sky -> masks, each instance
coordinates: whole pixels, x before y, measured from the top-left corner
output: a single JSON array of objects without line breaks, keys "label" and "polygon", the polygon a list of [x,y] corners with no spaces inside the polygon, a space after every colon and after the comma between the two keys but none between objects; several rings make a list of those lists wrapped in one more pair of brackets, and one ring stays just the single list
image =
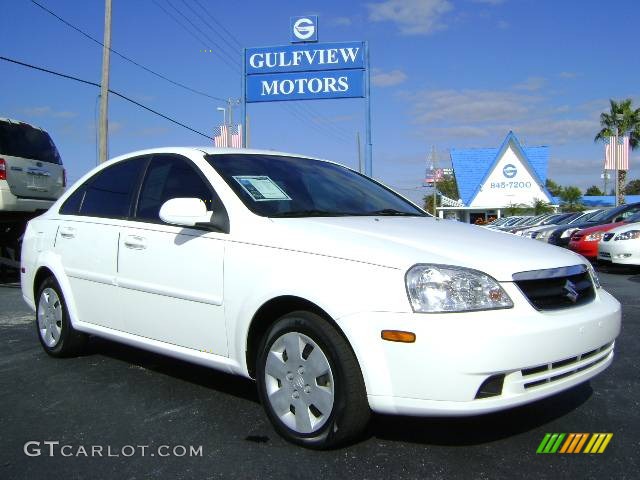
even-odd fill
[{"label": "sky", "polygon": [[[640,107],[640,65],[634,47],[639,41],[636,22],[640,12],[640,1],[620,0],[604,4],[594,0],[396,0],[299,2],[290,0],[233,2],[213,0],[113,0],[112,49],[174,81],[221,99],[240,97],[242,48],[289,44],[289,17],[301,15],[319,15],[319,42],[362,40],[369,41],[372,85],[373,176],[417,201],[425,194],[422,182],[430,150],[435,147],[439,166],[450,166],[450,148],[498,147],[511,129],[526,146],[549,145],[551,155],[548,176],[561,184],[579,186],[602,185],[603,146],[592,141],[599,128],[599,113],[608,110],[608,99],[630,98]],[[99,89],[0,61],[0,117],[19,119],[45,128],[57,143],[71,183],[97,164],[96,125]],[[357,169],[356,134],[364,141],[364,100],[344,99],[248,105],[250,146],[328,158]],[[30,0],[0,0],[0,55],[100,83],[102,48],[39,8]],[[111,54],[110,88],[209,135],[222,120],[222,102],[181,88]],[[111,95],[109,113],[109,157],[158,146],[211,145],[211,141]],[[57,15],[101,41],[104,27],[104,2],[100,0],[36,0]],[[632,153],[629,179],[640,178],[640,152]]]}]

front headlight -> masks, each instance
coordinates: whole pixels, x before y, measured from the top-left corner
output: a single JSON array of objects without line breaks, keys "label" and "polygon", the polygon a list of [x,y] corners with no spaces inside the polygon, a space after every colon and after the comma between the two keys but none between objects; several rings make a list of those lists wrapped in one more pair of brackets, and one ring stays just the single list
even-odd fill
[{"label": "front headlight", "polygon": [[482,272],[461,267],[440,265],[420,264],[414,266],[407,272],[405,280],[408,296],[414,312],[424,313],[453,312],[496,309],[513,307],[513,303],[509,297],[496,280]]},{"label": "front headlight", "polygon": [[633,230],[625,232],[624,232],[616,236],[615,240],[625,240],[636,239],[640,239],[640,230]]},{"label": "front headlight", "polygon": [[564,231],[561,235],[561,238],[566,238],[571,236],[575,231],[580,230],[577,228],[571,228],[573,229],[568,229]]},{"label": "front headlight", "polygon": [[599,241],[601,240],[604,233],[604,232],[601,231],[597,231],[586,236],[584,240],[587,241]]}]

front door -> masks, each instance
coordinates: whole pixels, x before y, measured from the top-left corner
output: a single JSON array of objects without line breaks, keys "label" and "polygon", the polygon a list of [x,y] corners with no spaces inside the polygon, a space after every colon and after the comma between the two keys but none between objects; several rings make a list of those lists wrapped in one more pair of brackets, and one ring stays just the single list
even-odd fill
[{"label": "front door", "polygon": [[190,160],[176,155],[158,155],[152,159],[146,173],[132,220],[120,228],[117,282],[120,289],[121,307],[127,316],[129,333],[180,346],[220,355],[228,355],[223,304],[223,267],[226,234],[168,225],[159,219],[159,207],[170,198],[198,197],[210,205],[213,199],[212,188]]}]

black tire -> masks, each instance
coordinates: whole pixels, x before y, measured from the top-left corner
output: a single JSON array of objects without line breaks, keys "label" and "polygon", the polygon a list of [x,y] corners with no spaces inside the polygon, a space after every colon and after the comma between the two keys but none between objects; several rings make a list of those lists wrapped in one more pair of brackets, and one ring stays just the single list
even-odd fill
[{"label": "black tire", "polygon": [[[37,296],[35,300],[36,306],[36,319],[35,324],[39,340],[46,353],[54,357],[68,357],[77,355],[83,351],[87,341],[87,335],[77,331],[73,328],[70,321],[67,306],[62,291],[57,282],[53,277],[48,277],[39,285]],[[59,330],[58,339],[52,346],[46,339],[46,335],[41,328],[47,320],[46,308],[43,309],[41,302],[43,296],[51,300],[51,304],[56,308],[59,308],[60,314],[59,318],[50,317]],[[51,295],[52,290],[58,298],[56,299]]]},{"label": "black tire", "polygon": [[[292,443],[315,449],[325,449],[334,448],[354,440],[360,435],[367,425],[371,414],[367,399],[363,377],[357,360],[348,343],[327,320],[313,313],[302,311],[298,311],[287,314],[274,323],[263,337],[257,357],[256,378],[260,399],[269,419],[279,434]],[[317,429],[307,433],[301,433],[289,427],[276,413],[269,398],[266,373],[267,367],[267,358],[273,345],[286,334],[291,332],[304,335],[316,343],[328,362],[332,373],[333,404],[331,412]],[[299,388],[294,385],[295,381],[288,379],[290,383],[287,388]],[[311,405],[308,410],[315,415],[315,406]],[[305,362],[303,348],[301,363]],[[293,412],[295,416],[295,406],[291,406]],[[278,379],[277,385],[283,387]]]}]

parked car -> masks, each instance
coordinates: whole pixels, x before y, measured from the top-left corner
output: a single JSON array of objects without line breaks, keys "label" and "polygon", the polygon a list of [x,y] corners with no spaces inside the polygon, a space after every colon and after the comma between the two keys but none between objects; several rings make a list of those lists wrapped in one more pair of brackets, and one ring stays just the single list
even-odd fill
[{"label": "parked car", "polygon": [[640,221],[630,222],[615,228],[604,234],[603,238],[598,247],[598,260],[610,263],[640,266]]},{"label": "parked car", "polygon": [[598,246],[606,232],[628,223],[640,222],[640,212],[623,221],[601,225],[579,230],[572,234],[569,244],[570,249],[592,261],[597,259],[598,253]]},{"label": "parked car", "polygon": [[521,216],[513,216],[509,217],[502,217],[501,219],[497,219],[496,221],[489,224],[485,225],[486,228],[492,229],[496,229],[500,227],[503,227],[512,225],[519,221],[524,217]]},{"label": "parked car", "polygon": [[573,213],[557,213],[548,215],[541,221],[537,225],[526,228],[521,230],[517,233],[521,235],[530,238],[534,237],[532,233],[549,226],[561,224],[565,219],[568,220],[571,218],[575,218],[577,214]]},{"label": "parked car", "polygon": [[371,411],[389,414],[458,416],[494,412],[542,399],[588,380],[611,365],[621,317],[620,303],[602,288],[591,264],[572,252],[466,224],[436,219],[378,182],[336,163],[269,151],[204,148],[153,149],[125,155],[98,166],[82,178],[43,215],[29,222],[23,245],[21,284],[24,299],[35,312],[37,335],[44,351],[57,358],[78,353],[91,334],[254,379],[266,414],[278,432],[292,442],[315,448],[333,447],[353,438],[366,427]]},{"label": "parked car", "polygon": [[548,242],[549,237],[559,226],[566,225],[576,225],[584,223],[593,217],[604,211],[603,209],[597,209],[593,210],[589,210],[584,212],[576,212],[554,224],[533,228],[530,232],[530,237],[539,241]]},{"label": "parked car", "polygon": [[640,211],[640,202],[622,205],[604,211],[599,214],[595,215],[585,222],[577,224],[567,225],[556,229],[549,235],[548,242],[555,245],[567,247],[571,236],[577,230],[610,223],[620,222]]},{"label": "parked car", "polygon": [[540,215],[532,216],[526,221],[506,230],[510,233],[517,234],[522,231],[534,226],[541,225],[539,224],[551,215],[549,214],[542,214]]},{"label": "parked car", "polygon": [[0,118],[0,212],[34,212],[48,209],[53,203],[64,192],[66,181],[65,171],[59,154],[55,145],[47,132],[24,122],[4,118]]}]

